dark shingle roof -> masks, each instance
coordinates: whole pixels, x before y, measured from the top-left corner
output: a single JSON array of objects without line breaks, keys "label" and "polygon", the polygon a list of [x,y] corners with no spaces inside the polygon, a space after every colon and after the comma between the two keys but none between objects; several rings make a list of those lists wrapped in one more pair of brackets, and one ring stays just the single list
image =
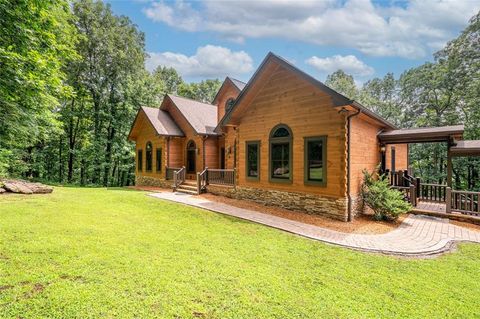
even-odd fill
[{"label": "dark shingle roof", "polygon": [[237,88],[238,88],[241,92],[246,85],[246,83],[236,79],[229,77],[228,77]]},{"label": "dark shingle roof", "polygon": [[448,141],[451,136],[458,135],[462,135],[464,131],[464,125],[456,125],[452,126],[430,127],[419,128],[403,129],[394,130],[378,134],[380,141],[385,142],[409,143],[424,142]]},{"label": "dark shingle roof", "polygon": [[205,103],[200,102],[186,98],[173,95],[167,93],[167,96],[174,104],[177,108],[182,114],[197,134],[206,135],[218,135],[214,131],[217,124],[217,106]]},{"label": "dark shingle roof", "polygon": [[156,131],[159,135],[172,136],[184,136],[184,134],[171,117],[168,112],[158,109],[160,108],[144,107],[140,107],[144,112],[152,125]]}]

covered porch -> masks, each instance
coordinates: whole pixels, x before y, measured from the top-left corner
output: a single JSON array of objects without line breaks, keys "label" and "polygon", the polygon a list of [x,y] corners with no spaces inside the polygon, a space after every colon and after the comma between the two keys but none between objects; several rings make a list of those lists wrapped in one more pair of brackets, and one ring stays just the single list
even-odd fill
[{"label": "covered porch", "polygon": [[467,220],[480,223],[480,192],[452,189],[452,158],[463,156],[480,156],[480,140],[463,141],[463,125],[430,128],[404,129],[381,133],[378,136],[381,146],[382,169],[385,167],[385,146],[389,144],[403,144],[439,142],[447,144],[447,183],[443,185],[423,182],[420,178],[415,176],[411,169],[402,171],[395,170],[395,156],[393,152],[390,157],[392,161],[391,170],[383,170],[388,176],[391,186],[399,190],[405,194],[405,198],[414,206],[413,212],[423,214]]}]

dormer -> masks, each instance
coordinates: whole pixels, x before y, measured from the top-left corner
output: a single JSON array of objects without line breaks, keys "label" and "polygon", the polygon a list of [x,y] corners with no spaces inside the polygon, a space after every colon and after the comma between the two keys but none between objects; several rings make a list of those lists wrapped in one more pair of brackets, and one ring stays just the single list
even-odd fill
[{"label": "dormer", "polygon": [[216,95],[212,103],[212,104],[217,106],[218,111],[217,112],[217,123],[221,120],[226,112],[233,106],[235,100],[246,85],[244,82],[234,79],[230,77],[226,77],[222,85]]}]

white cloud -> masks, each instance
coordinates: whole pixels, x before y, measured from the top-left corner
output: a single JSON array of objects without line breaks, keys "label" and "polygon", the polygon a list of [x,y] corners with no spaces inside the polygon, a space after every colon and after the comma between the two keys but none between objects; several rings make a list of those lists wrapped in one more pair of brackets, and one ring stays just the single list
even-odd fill
[{"label": "white cloud", "polygon": [[349,74],[359,76],[368,76],[374,74],[374,69],[363,62],[353,55],[342,56],[340,55],[335,55],[331,57],[321,58],[313,56],[305,61],[308,64],[312,66],[319,71],[323,73],[332,73],[340,69],[344,71]]},{"label": "white cloud", "polygon": [[187,77],[197,77],[205,78],[218,77],[220,78],[228,75],[235,76],[251,72],[253,69],[253,60],[246,52],[242,51],[234,52],[227,48],[219,46],[208,45],[198,48],[195,54],[190,57],[180,53],[166,52],[157,53],[153,52],[149,53],[150,57],[146,60],[146,68],[152,72],[158,65],[176,68],[180,75]]},{"label": "white cloud", "polygon": [[398,56],[410,58],[422,57],[436,50],[465,27],[470,17],[480,10],[480,2],[469,0],[413,0],[407,3],[392,1],[390,6],[372,4],[371,0],[329,0],[321,1],[305,0],[225,1],[206,1],[194,7],[183,1],[173,3],[155,2],[145,9],[144,13],[153,20],[187,31],[213,31],[223,37],[240,43],[248,38],[276,37],[313,43],[319,45],[329,45],[353,48],[369,55],[380,56]]}]

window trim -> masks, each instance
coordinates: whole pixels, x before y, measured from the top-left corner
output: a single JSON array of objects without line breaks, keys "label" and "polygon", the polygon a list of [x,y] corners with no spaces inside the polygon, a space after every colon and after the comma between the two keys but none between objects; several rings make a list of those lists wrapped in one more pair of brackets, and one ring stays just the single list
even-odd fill
[{"label": "window trim", "polygon": [[[145,154],[145,172],[152,172],[153,170],[153,145],[150,140],[146,143]],[[148,169],[148,148],[150,144],[150,169]]]},{"label": "window trim", "polygon": [[[143,150],[141,149],[137,149],[137,172],[143,172]],[[141,156],[138,155],[142,154],[141,155]],[[140,157],[142,158],[139,158]]]},{"label": "window trim", "polygon": [[[268,178],[269,182],[280,183],[292,184],[293,180],[293,135],[292,131],[288,125],[284,124],[278,124],[271,129],[269,137],[269,145],[268,164],[269,162],[268,169]],[[272,176],[272,170],[273,166],[272,159],[272,144],[280,143],[284,143],[289,142],[289,178],[277,178]],[[289,137],[273,137],[274,133],[281,128],[285,128],[289,133]]]},{"label": "window trim", "polygon": [[[304,184],[309,185],[325,187],[327,186],[327,134],[322,136],[318,136],[304,137]],[[321,181],[310,180],[308,177],[308,142],[322,141],[322,158],[323,166],[322,170],[323,180]]]},{"label": "window trim", "polygon": [[[261,145],[261,141],[259,140],[254,140],[250,141],[246,141],[245,144],[245,174],[246,180],[253,181],[259,181],[260,179],[260,163],[261,151],[260,147]],[[258,173],[256,177],[252,176],[249,176],[249,168],[248,153],[248,149],[249,145],[256,145],[257,147],[257,169]]]},{"label": "window trim", "polygon": [[[162,171],[162,156],[163,152],[162,151],[162,147],[158,147],[156,148],[155,157],[156,161],[155,162],[156,166],[155,164],[156,171],[157,173],[161,173]],[[159,152],[160,154],[160,163],[159,160]]]},{"label": "window trim", "polygon": [[[225,103],[225,113],[228,113],[232,108],[235,103],[235,99],[232,97],[231,97],[227,99]],[[228,104],[232,103],[231,104],[231,105]]]}]

